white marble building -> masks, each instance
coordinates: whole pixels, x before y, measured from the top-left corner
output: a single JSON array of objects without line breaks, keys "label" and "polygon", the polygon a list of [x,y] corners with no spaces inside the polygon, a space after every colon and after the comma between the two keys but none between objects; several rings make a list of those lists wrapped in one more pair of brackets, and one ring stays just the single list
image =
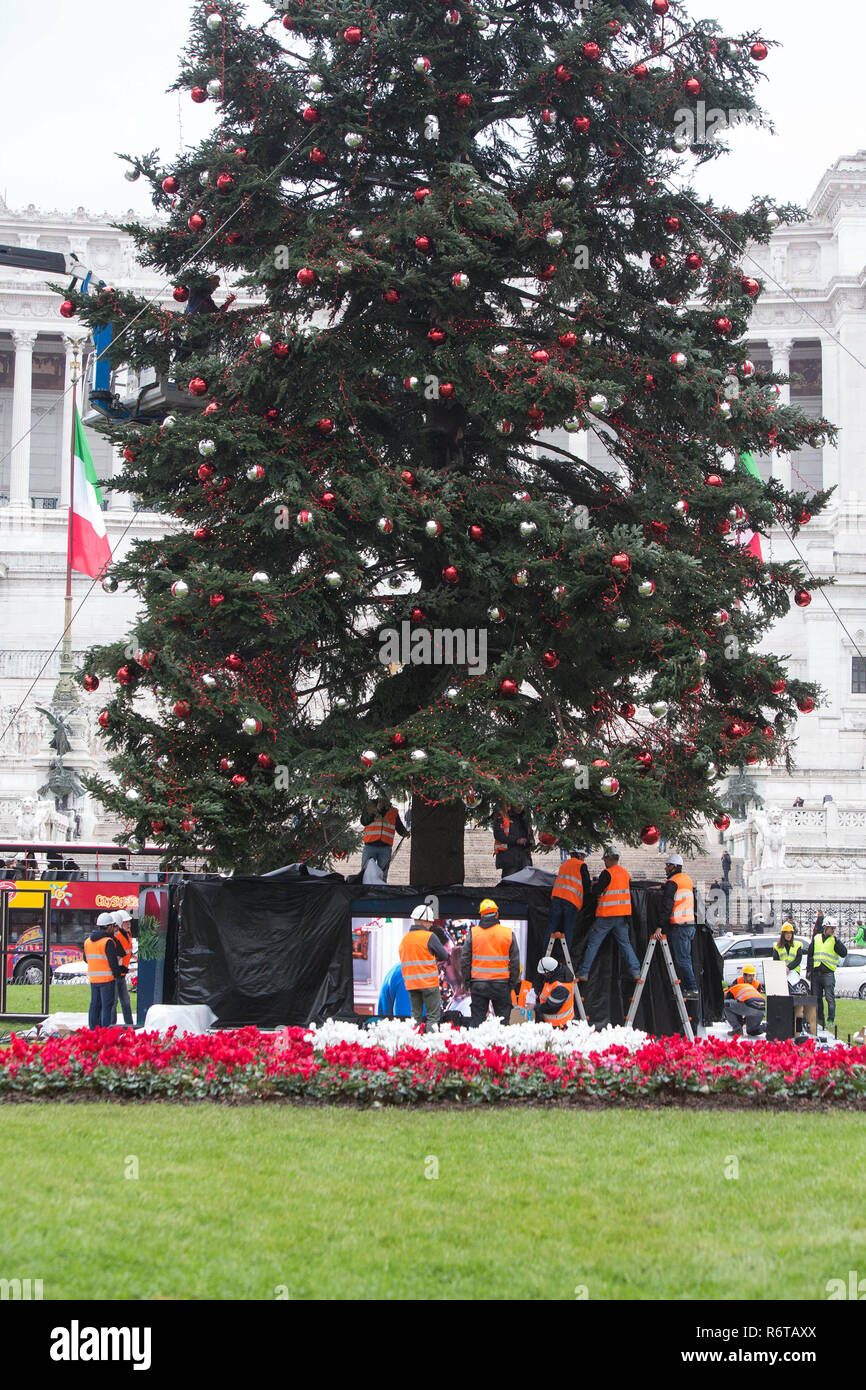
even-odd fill
[{"label": "white marble building", "polygon": [[[836,486],[830,507],[801,532],[796,544],[814,573],[836,578],[827,603],[819,594],[806,611],[795,608],[773,631],[766,646],[789,657],[792,674],[821,683],[829,703],[799,721],[796,772],[762,766],[750,770],[766,804],[788,808],[802,797],[784,859],[789,879],[799,873],[804,897],[831,851],[844,855],[847,892],[866,885],[866,738],[866,484],[861,475],[866,454],[866,150],[840,159],[821,177],[803,224],[778,228],[769,247],[755,249],[756,266],[771,277],[753,315],[750,337],[752,358],[803,378],[790,388],[791,398],[815,415],[825,415],[840,426],[839,444],[760,461],[806,491]],[[61,395],[69,378],[70,340],[82,327],[57,315],[59,302],[36,272],[4,270],[0,282],[0,735],[23,699],[24,708],[0,743],[0,834],[14,831],[17,801],[39,784],[34,762],[38,735],[34,705],[47,703],[56,684],[65,576],[67,469],[70,405]],[[104,215],[15,212],[0,204],[0,243],[76,252],[104,278],[148,295],[161,293],[161,284],[135,264],[130,243]],[[132,598],[121,593],[109,596],[83,576],[74,578],[75,609],[86,598],[74,624],[74,650],[123,634],[132,616]],[[166,524],[154,515],[133,512],[133,499],[108,487],[107,520],[112,547],[122,552],[133,536],[157,532]],[[597,436],[557,434],[556,442],[602,466],[608,460]],[[731,849],[746,856],[746,875],[761,870],[757,835],[740,826]],[[91,436],[99,476],[110,479],[116,466],[105,440]],[[82,698],[92,756],[100,756],[91,726],[101,702],[98,694]],[[771,559],[793,554],[786,536],[777,531],[765,548]],[[828,833],[823,797],[831,794],[840,811]]]}]

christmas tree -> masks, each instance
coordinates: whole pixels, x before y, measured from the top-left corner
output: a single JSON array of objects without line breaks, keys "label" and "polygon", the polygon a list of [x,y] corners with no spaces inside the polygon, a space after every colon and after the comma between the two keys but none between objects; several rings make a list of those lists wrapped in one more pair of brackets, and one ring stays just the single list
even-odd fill
[{"label": "christmas tree", "polygon": [[[770,624],[816,585],[795,563],[764,564],[743,538],[781,524],[793,533],[827,502],[756,478],[742,460],[833,438],[833,427],[778,402],[780,379],[750,364],[743,335],[761,286],[745,250],[800,213],[756,198],[742,215],[705,201],[686,183],[689,159],[714,160],[726,146],[697,122],[702,111],[758,114],[754,95],[769,45],[756,34],[732,38],[668,0],[489,6],[296,0],[258,27],[230,0],[196,14],[177,86],[216,106],[213,136],[164,168],[155,154],[128,160],[151,184],[161,222],[128,227],[141,253],[199,313],[172,313],[110,289],[75,303],[89,325],[114,328],[113,361],[152,365],[188,390],[190,410],[109,432],[125,448],[124,488],[175,522],[162,541],[138,541],[108,580],[135,586],[143,608],[131,640],[89,652],[84,670],[116,682],[101,716],[115,777],[96,789],[137,835],[245,872],[301,859],[319,866],[355,847],[351,823],[371,793],[413,794],[413,883],[459,880],[465,813],[485,821],[501,802],[527,807],[547,843],[693,843],[707,816],[724,825],[718,784],[729,768],[789,759],[791,722],[819,693],[756,648]],[[603,437],[610,464],[593,467],[579,457],[581,430]],[[255,304],[215,304],[213,276],[255,295]]]}]

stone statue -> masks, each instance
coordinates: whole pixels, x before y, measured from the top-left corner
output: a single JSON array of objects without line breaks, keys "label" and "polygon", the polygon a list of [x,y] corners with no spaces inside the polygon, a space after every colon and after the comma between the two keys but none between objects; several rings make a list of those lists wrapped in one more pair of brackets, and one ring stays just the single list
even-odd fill
[{"label": "stone statue", "polygon": [[751,812],[748,823],[756,830],[756,859],[761,870],[783,868],[785,864],[787,820],[780,807],[771,807],[766,811],[761,809]]}]

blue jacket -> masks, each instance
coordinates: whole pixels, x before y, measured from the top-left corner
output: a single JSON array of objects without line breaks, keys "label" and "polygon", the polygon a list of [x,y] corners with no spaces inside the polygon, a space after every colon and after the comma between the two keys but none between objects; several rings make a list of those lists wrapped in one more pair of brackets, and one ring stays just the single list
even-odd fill
[{"label": "blue jacket", "polygon": [[408,993],[404,983],[401,964],[399,960],[390,970],[383,981],[378,1001],[377,1011],[379,1016],[411,1017],[411,1007]]}]

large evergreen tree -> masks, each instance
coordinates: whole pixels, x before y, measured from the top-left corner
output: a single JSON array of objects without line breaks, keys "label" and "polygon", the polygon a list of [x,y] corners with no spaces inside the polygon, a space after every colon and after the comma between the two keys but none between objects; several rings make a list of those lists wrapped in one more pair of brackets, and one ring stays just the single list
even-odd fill
[{"label": "large evergreen tree", "polygon": [[[295,0],[257,28],[231,0],[197,12],[177,85],[216,103],[214,135],[164,168],[155,154],[130,161],[152,184],[160,225],[130,227],[144,261],[165,271],[181,298],[214,274],[255,291],[261,305],[205,315],[171,314],[113,290],[78,303],[87,323],[115,326],[114,359],[154,365],[190,388],[190,411],[112,434],[127,447],[123,487],[176,522],[162,541],[139,541],[113,574],[142,596],[131,661],[121,643],[89,653],[87,671],[120,678],[102,716],[118,785],[99,784],[103,801],[179,856],[208,846],[216,863],[250,871],[301,857],[320,864],[354,845],[349,824],[372,789],[411,790],[416,800],[413,881],[452,881],[461,872],[464,805],[483,820],[501,799],[528,806],[540,830],[578,842],[652,840],[657,829],[685,848],[721,805],[713,785],[733,766],[789,757],[791,720],[818,694],[756,648],[770,624],[811,587],[796,564],[761,564],[739,533],[805,524],[807,498],[751,477],[739,459],[833,437],[831,427],[778,402],[777,379],[749,364],[743,337],[760,284],[744,252],[798,212],[757,200],[739,215],[681,187],[690,153],[709,161],[725,151],[700,130],[699,111],[750,112],[766,48],[757,34],[730,39],[668,0],[573,5],[531,0],[488,6]],[[487,669],[414,662],[383,647],[382,629],[406,624],[418,644],[433,629],[486,632]],[[572,454],[562,430],[600,434],[616,467],[594,468]],[[156,686],[158,716],[139,696]]]}]

